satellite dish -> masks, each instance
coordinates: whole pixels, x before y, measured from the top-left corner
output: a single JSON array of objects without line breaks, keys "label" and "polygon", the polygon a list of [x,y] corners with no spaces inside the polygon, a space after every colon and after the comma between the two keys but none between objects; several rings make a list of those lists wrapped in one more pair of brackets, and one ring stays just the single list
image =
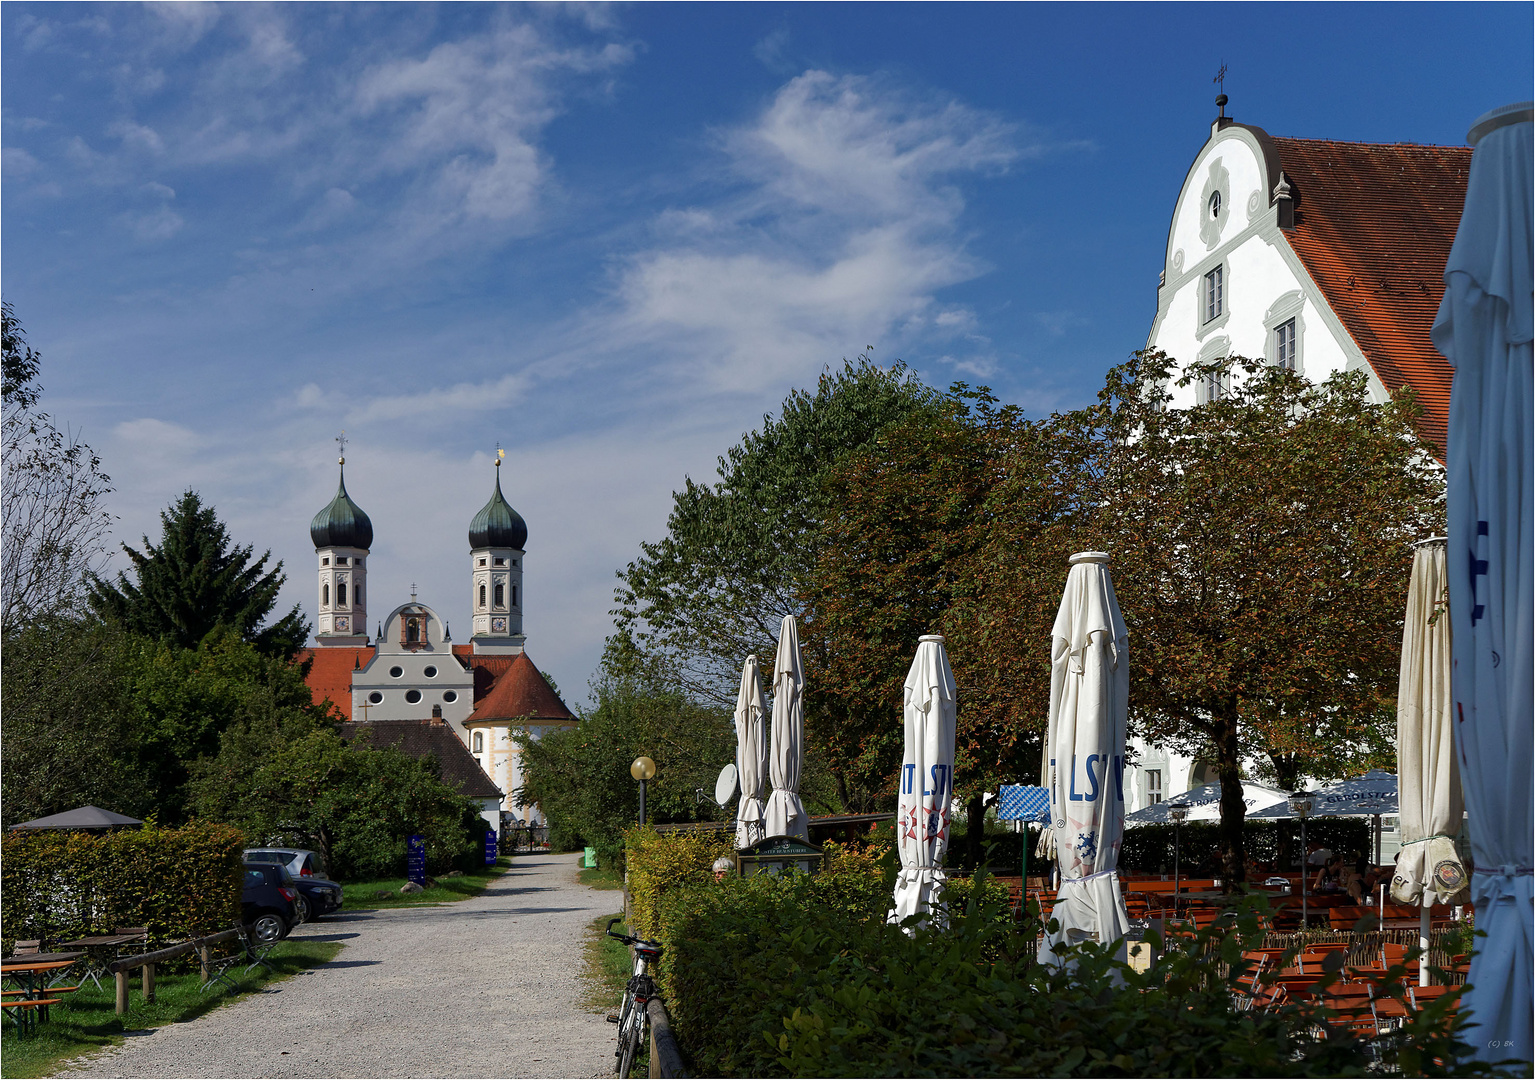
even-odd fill
[{"label": "satellite dish", "polygon": [[717,781],[715,791],[715,802],[722,806],[736,796],[739,787],[737,767],[733,762],[723,767]]}]

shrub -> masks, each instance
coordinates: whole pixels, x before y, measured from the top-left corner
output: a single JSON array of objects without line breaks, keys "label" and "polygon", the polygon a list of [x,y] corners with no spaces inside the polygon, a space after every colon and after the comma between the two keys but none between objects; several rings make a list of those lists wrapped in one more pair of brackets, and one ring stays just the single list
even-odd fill
[{"label": "shrub", "polygon": [[108,933],[121,926],[148,926],[151,950],[167,942],[218,932],[236,925],[241,917],[243,833],[229,826],[204,823],[164,830],[151,823],[138,830],[121,830],[103,834],[48,830],[6,832],[1,841],[3,900],[0,933],[7,954],[17,939],[41,939],[50,944],[89,935]]},{"label": "shrub", "polygon": [[[1154,823],[1134,826],[1125,830],[1118,866],[1123,870],[1148,873],[1174,873],[1175,825]],[[1286,820],[1246,820],[1244,824],[1244,848],[1249,859],[1259,863],[1279,866],[1281,846],[1288,832],[1288,847],[1293,859],[1300,854],[1299,825]],[[1179,858],[1183,875],[1220,876],[1221,870],[1218,848],[1219,823],[1212,821],[1184,823],[1181,827],[1181,852]],[[1307,823],[1307,839],[1341,853],[1356,851],[1373,853],[1373,827],[1369,818],[1314,818]]]},{"label": "shrub", "polygon": [[641,937],[656,938],[663,934],[661,900],[669,893],[690,886],[715,886],[711,865],[718,857],[732,853],[732,842],[723,832],[660,833],[650,826],[634,826],[625,833],[624,838],[628,876],[630,930]]},{"label": "shrub", "polygon": [[1266,1012],[1237,1010],[1233,983],[1243,973],[1240,952],[1262,941],[1258,897],[1234,919],[1171,947],[1151,972],[1136,972],[1098,946],[1080,946],[1069,973],[1037,963],[1038,921],[1014,922],[993,881],[953,881],[948,929],[892,926],[885,919],[891,898],[883,875],[865,871],[755,878],[699,888],[681,881],[661,898],[662,987],[679,1041],[699,1075],[906,1076],[930,1075],[1271,1076],[1359,1076],[1380,1069],[1373,1057],[1418,1074],[1466,1049],[1445,1009],[1432,1010],[1375,1045],[1329,1032],[1317,1006],[1296,1003]]}]

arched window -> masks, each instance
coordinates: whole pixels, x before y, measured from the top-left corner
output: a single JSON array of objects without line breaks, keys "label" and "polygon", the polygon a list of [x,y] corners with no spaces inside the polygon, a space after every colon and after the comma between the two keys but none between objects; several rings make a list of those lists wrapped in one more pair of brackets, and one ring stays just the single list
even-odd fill
[{"label": "arched window", "polygon": [[347,587],[345,582],[338,582],[337,587],[337,605],[344,607],[347,603]]},{"label": "arched window", "polygon": [[498,582],[495,586],[495,606],[499,608],[503,607],[505,603],[504,596],[504,585]]},{"label": "arched window", "polygon": [[418,643],[420,640],[420,627],[419,622],[416,618],[407,619],[406,632],[406,641],[409,643]]},{"label": "arched window", "polygon": [[486,604],[486,588],[484,584],[479,585],[479,607],[484,608]]},{"label": "arched window", "polygon": [[322,584],[322,606],[328,606],[330,602],[330,588],[328,583]]},{"label": "arched window", "polygon": [[478,754],[483,753],[484,749],[484,736],[482,731],[475,731],[473,738],[473,753]]},{"label": "arched window", "polygon": [[512,605],[517,607],[518,601],[518,587],[514,584],[512,587]]}]

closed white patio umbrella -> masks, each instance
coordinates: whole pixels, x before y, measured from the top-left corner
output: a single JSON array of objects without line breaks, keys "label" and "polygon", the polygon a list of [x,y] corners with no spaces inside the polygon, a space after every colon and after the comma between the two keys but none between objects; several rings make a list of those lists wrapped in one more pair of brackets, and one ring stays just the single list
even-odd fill
[{"label": "closed white patio umbrella", "polygon": [[916,913],[943,921],[944,859],[948,845],[953,783],[957,702],[956,686],[941,635],[923,635],[905,682],[903,704],[905,749],[898,787],[897,830],[901,866],[894,889],[891,921],[897,922]]},{"label": "closed white patio umbrella", "polygon": [[1529,102],[1493,111],[1475,124],[1468,139],[1474,146],[1465,207],[1445,271],[1446,291],[1430,336],[1455,369],[1449,411],[1447,479],[1454,725],[1474,861],[1471,885],[1479,940],[1470,968],[1462,1009],[1471,1013],[1470,1041],[1483,1061],[1535,1057],[1535,1032],[1532,1028],[1532,866],[1535,862],[1535,815],[1532,811],[1532,731],[1535,727],[1535,505],[1535,418],[1532,364],[1532,110]]},{"label": "closed white patio umbrella", "polygon": [[[1404,628],[1397,706],[1398,799],[1402,844],[1391,886],[1392,897],[1403,903],[1421,903],[1420,946],[1427,952],[1432,904],[1448,902],[1466,886],[1466,874],[1453,843],[1462,821],[1464,807],[1451,718],[1451,638],[1449,614],[1441,606],[1448,585],[1445,538],[1441,537],[1418,544],[1414,555]],[[1427,963],[1420,964],[1420,982],[1426,986],[1429,972]]]},{"label": "closed white patio umbrella", "polygon": [[1066,587],[1052,633],[1052,673],[1047,749],[1052,818],[1060,881],[1052,918],[1060,925],[1056,933],[1047,935],[1039,957],[1049,963],[1062,946],[1086,940],[1110,942],[1122,939],[1129,922],[1116,872],[1124,825],[1123,773],[1128,696],[1128,633],[1116,602],[1108,568],[1109,556],[1098,551],[1073,554]]},{"label": "closed white patio umbrella", "polygon": [[772,788],[764,813],[764,828],[766,836],[793,836],[808,841],[808,818],[799,794],[803,752],[803,692],[804,680],[796,624],[792,616],[786,616],[782,621],[775,662],[774,695],[771,712],[772,734],[769,771]]},{"label": "closed white patio umbrella", "polygon": [[740,797],[737,813],[736,848],[743,849],[756,843],[765,837],[763,824],[767,777],[769,769],[766,725],[769,712],[761,684],[759,665],[755,655],[749,655],[745,661],[734,717],[737,740],[736,762],[740,786]]}]

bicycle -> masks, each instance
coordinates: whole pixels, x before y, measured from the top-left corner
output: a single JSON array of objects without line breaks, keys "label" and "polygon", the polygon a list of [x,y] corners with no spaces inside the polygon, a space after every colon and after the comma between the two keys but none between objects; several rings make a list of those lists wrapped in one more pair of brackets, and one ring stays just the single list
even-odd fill
[{"label": "bicycle", "polygon": [[607,1016],[608,1021],[619,1026],[616,1054],[617,1059],[617,1076],[623,1080],[629,1076],[630,1070],[644,1043],[648,1026],[648,1003],[657,993],[650,971],[651,965],[658,963],[663,951],[659,943],[613,932],[612,927],[623,920],[615,917],[607,924],[607,935],[623,942],[634,949],[634,970],[628,984],[620,1013]]}]

